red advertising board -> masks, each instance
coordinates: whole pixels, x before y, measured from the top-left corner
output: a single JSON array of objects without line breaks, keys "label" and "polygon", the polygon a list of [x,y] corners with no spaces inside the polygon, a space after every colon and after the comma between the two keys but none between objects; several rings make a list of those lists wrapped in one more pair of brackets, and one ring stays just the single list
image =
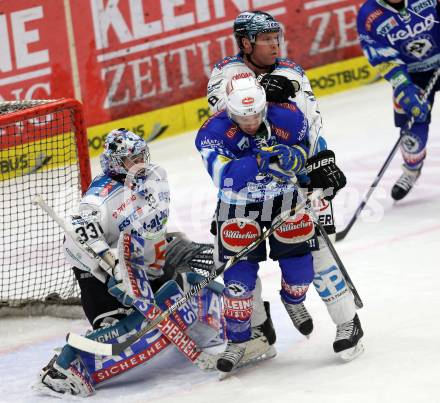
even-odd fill
[{"label": "red advertising board", "polygon": [[0,53],[8,56],[0,59],[0,97],[7,99],[40,98],[80,95],[85,106],[86,119],[88,126],[161,108],[204,96],[209,75],[213,64],[223,57],[238,52],[232,33],[233,20],[240,11],[258,9],[269,12],[282,22],[285,32],[285,48],[283,52],[306,68],[317,66],[361,55],[356,32],[356,14],[362,1],[354,0],[161,0],[18,0],[14,1],[0,0],[0,37],[6,37],[7,41],[0,41]]},{"label": "red advertising board", "polygon": [[12,1],[2,0],[0,4],[0,100],[39,99],[70,97],[74,96],[71,67],[69,53],[69,43],[67,35],[65,13],[62,0],[16,0]]}]

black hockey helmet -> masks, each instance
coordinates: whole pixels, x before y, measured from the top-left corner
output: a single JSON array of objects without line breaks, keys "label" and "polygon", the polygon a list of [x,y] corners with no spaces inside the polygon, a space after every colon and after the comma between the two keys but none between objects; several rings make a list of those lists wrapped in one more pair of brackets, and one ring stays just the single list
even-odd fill
[{"label": "black hockey helmet", "polygon": [[233,30],[236,41],[240,49],[242,49],[242,38],[248,38],[251,43],[255,43],[258,34],[272,32],[281,33],[282,31],[280,23],[274,19],[274,17],[267,13],[262,11],[255,10],[253,11],[246,11],[239,14],[234,21]]}]

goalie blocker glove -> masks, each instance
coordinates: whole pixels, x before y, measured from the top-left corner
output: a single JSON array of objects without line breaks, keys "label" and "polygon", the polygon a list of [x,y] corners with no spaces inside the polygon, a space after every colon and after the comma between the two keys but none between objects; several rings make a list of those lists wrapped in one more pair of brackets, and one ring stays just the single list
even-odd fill
[{"label": "goalie blocker glove", "polygon": [[306,166],[307,174],[310,180],[309,187],[312,188],[318,188],[323,189],[325,200],[331,200],[335,197],[336,193],[346,185],[346,178],[344,174],[337,166],[335,162],[335,155],[333,151],[329,150],[324,150],[308,159]]},{"label": "goalie blocker glove", "polygon": [[275,102],[280,103],[287,102],[290,98],[294,98],[296,93],[299,89],[299,84],[295,81],[293,82],[284,76],[272,74],[263,74],[258,77],[258,80],[263,88],[265,89],[266,94],[266,98],[268,102]]}]

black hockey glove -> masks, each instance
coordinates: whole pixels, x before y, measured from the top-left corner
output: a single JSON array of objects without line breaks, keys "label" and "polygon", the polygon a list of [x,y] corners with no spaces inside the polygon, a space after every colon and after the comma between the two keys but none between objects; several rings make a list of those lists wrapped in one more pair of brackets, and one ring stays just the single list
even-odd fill
[{"label": "black hockey glove", "polygon": [[325,150],[320,152],[316,155],[308,159],[306,166],[307,174],[310,179],[310,184],[308,185],[312,188],[321,188],[324,192],[324,198],[327,200],[331,200],[335,197],[336,193],[346,185],[346,178],[344,174],[337,166],[335,162],[335,155],[333,151],[329,150]]},{"label": "black hockey glove", "polygon": [[268,102],[275,102],[280,103],[289,101],[289,97],[294,98],[297,91],[292,81],[283,76],[269,74],[259,75],[258,79],[261,85],[265,90],[266,94],[266,98]]}]

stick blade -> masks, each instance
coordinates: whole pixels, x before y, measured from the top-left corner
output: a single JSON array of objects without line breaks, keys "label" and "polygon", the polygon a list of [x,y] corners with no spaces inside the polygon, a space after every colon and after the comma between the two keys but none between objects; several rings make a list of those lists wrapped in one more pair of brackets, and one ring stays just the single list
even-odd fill
[{"label": "stick blade", "polygon": [[342,230],[344,231],[337,232],[335,238],[335,240],[336,242],[344,239],[346,236],[348,232],[349,231]]},{"label": "stick blade", "polygon": [[83,351],[98,355],[109,356],[113,355],[112,344],[102,343],[89,339],[83,336],[78,335],[74,333],[69,333],[67,337],[67,343],[73,347]]}]

